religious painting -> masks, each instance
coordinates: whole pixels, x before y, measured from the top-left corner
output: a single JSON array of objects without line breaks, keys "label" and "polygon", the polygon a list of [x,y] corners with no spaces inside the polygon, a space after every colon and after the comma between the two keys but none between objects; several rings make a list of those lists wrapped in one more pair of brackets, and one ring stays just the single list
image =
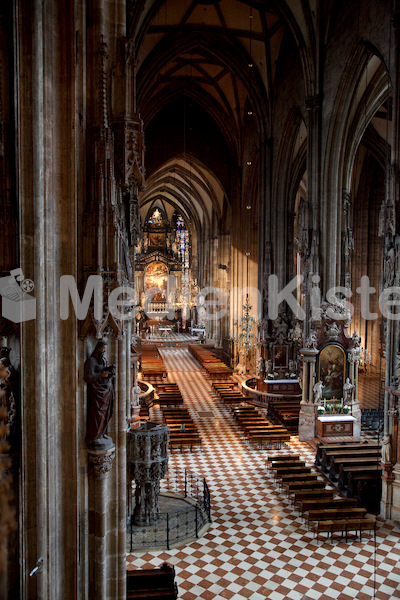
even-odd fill
[{"label": "religious painting", "polygon": [[164,248],[165,244],[165,233],[149,233],[149,245],[152,247],[160,247]]},{"label": "religious painting", "polygon": [[155,293],[156,299],[153,296],[152,301],[166,301],[167,282],[168,274],[168,268],[163,262],[154,261],[148,265],[145,276],[145,286],[147,290],[153,288]]},{"label": "religious painting", "polygon": [[343,388],[346,372],[346,358],[344,350],[338,344],[328,344],[319,352],[318,375],[318,381],[322,381],[324,386],[322,392],[323,397],[329,399],[335,398],[340,399],[343,397]]},{"label": "religious painting", "polygon": [[276,368],[287,368],[288,366],[288,347],[286,346],[274,346],[273,349],[273,367]]}]

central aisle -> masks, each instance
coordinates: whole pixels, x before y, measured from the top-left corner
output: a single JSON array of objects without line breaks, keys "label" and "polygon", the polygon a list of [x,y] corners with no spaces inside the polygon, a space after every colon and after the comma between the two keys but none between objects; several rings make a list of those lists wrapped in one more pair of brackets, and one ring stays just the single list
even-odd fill
[{"label": "central aisle", "polygon": [[[222,406],[213,398],[210,381],[206,379],[200,366],[185,348],[160,350],[168,371],[168,380],[179,384],[185,403],[202,437],[202,452],[174,454],[170,457],[170,465],[186,469],[206,478],[211,493],[212,523],[204,537],[187,546],[173,550],[127,554],[128,568],[158,568],[164,560],[176,566],[179,599],[184,600],[232,598],[258,600],[315,599],[364,600],[373,598],[373,586],[374,574],[373,561],[375,549],[373,538],[361,543],[328,543],[314,540],[297,512],[293,510],[285,496],[276,490],[272,479],[265,471],[265,461],[269,451],[257,451],[249,447],[234,424],[228,409]],[[389,600],[397,597],[400,587],[400,570],[397,566],[400,558],[399,533],[389,524],[380,524],[377,536],[377,554],[376,599]],[[299,442],[297,437],[291,437],[291,452],[300,453],[312,466],[315,456],[308,446]],[[198,412],[212,411],[213,416],[201,417]]]}]

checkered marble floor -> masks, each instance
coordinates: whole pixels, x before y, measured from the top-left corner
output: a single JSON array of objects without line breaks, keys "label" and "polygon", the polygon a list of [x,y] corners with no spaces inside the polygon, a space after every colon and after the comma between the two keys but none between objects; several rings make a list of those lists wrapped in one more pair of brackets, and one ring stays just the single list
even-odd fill
[{"label": "checkered marble floor", "polygon": [[[227,408],[221,405],[212,394],[210,382],[206,380],[197,362],[185,348],[160,350],[168,369],[168,380],[178,382],[184,397],[185,404],[195,421],[203,441],[202,453],[173,454],[169,463],[179,468],[185,468],[206,478],[211,494],[213,522],[204,537],[187,546],[169,551],[139,552],[127,555],[127,568],[158,568],[164,560],[175,566],[180,599],[185,600],[232,598],[236,600],[248,599],[255,600],[313,600],[336,599],[340,600],[369,599],[391,600],[400,597],[400,534],[391,523],[379,523],[376,539],[365,537],[362,542],[316,541],[297,511],[293,509],[285,495],[277,489],[272,476],[265,469],[266,456],[274,452],[252,449],[236,427]],[[312,466],[315,454],[308,445],[299,442],[297,437],[292,437],[289,452],[300,453]],[[214,416],[199,416],[199,412],[212,412]]]}]

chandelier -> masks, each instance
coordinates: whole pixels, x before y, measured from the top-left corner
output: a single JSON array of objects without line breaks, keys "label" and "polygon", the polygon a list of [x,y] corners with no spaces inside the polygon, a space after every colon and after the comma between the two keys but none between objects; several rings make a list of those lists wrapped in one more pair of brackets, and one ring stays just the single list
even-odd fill
[{"label": "chandelier", "polygon": [[253,317],[251,313],[252,307],[249,303],[249,298],[247,293],[246,298],[246,302],[243,306],[243,315],[238,323],[238,327],[240,332],[239,337],[241,346],[245,351],[247,356],[249,352],[254,345],[256,338],[253,330],[258,324],[257,320]]}]

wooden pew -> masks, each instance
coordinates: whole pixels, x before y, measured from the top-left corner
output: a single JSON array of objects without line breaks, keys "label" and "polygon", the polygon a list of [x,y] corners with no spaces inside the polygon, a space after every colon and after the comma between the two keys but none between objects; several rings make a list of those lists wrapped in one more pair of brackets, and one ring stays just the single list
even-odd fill
[{"label": "wooden pew", "polygon": [[305,512],[318,510],[332,508],[332,509],[351,508],[355,508],[356,502],[356,498],[317,498],[311,499],[305,498],[301,503],[301,515]]},{"label": "wooden pew", "polygon": [[321,443],[317,445],[317,449],[316,454],[315,463],[317,466],[322,465],[322,468],[325,469],[328,456],[333,455],[337,452],[349,452],[356,456],[357,451],[374,450],[380,450],[380,445],[373,443],[365,442],[353,443],[342,442],[337,444],[323,444]]},{"label": "wooden pew", "polygon": [[341,465],[339,466],[338,487],[341,490],[345,488],[347,482],[348,474],[352,472],[352,475],[357,474],[367,475],[372,474],[376,474],[376,476],[381,476],[382,470],[377,464],[372,465],[346,466]]},{"label": "wooden pew", "polygon": [[332,533],[340,532],[342,538],[344,532],[346,542],[347,542],[350,531],[355,531],[357,537],[358,531],[360,535],[360,541],[362,541],[362,531],[376,530],[376,519],[373,518],[369,519],[343,519],[319,521],[312,525],[316,539],[320,532],[326,532],[329,534],[331,539],[333,539]]},{"label": "wooden pew", "polygon": [[358,466],[371,466],[381,464],[378,460],[377,456],[373,457],[369,456],[368,457],[362,456],[358,457],[339,457],[339,459],[336,459],[336,455],[330,457],[330,464],[329,477],[332,481],[336,479],[336,475],[339,471],[340,464],[345,467]]},{"label": "wooden pew", "polygon": [[351,508],[335,509],[327,508],[329,509],[312,510],[308,511],[307,520],[308,526],[311,521],[316,522],[326,520],[348,519],[355,518],[363,518],[367,513],[366,509],[362,508]]},{"label": "wooden pew", "polygon": [[178,597],[178,590],[175,581],[175,570],[173,566],[164,563],[159,569],[135,570],[131,570],[127,571],[127,593],[126,597],[130,599],[151,600],[161,599],[165,600],[176,600]]}]

